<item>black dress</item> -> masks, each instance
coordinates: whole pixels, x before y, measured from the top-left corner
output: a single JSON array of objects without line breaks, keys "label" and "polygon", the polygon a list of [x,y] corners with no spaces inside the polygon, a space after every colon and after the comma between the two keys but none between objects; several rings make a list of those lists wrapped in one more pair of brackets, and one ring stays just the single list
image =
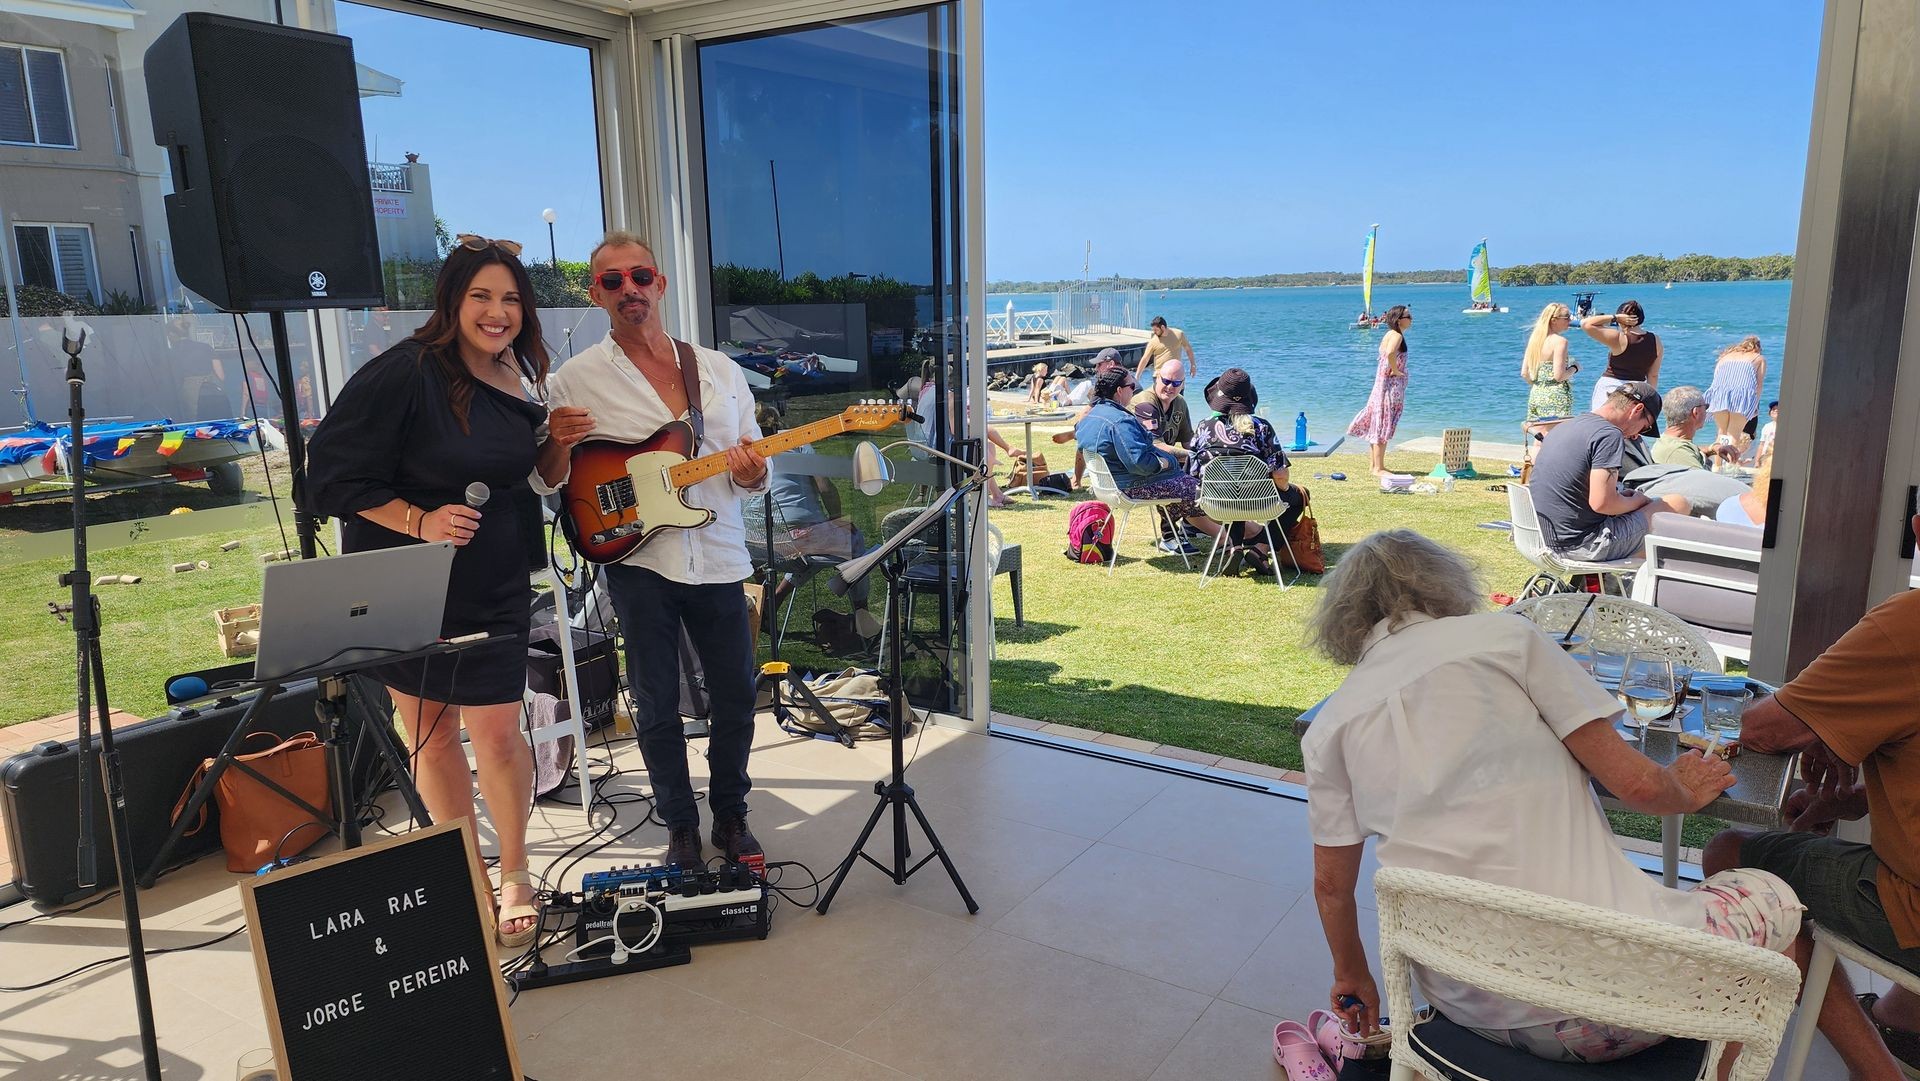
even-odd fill
[{"label": "black dress", "polygon": [[447,381],[417,342],[407,341],[384,352],[352,376],[320,424],[309,445],[303,505],[312,512],[339,518],[346,553],[422,543],[358,515],[400,497],[425,511],[462,501],[471,481],[487,483],[492,493],[470,542],[456,549],[442,625],[444,638],[486,630],[497,639],[448,656],[379,666],[369,673],[399,692],[453,704],[482,705],[519,701],[524,690],[531,595],[517,489],[525,488],[537,456],[536,429],[546,420],[544,407],[480,382],[470,399],[468,432],[463,434],[447,400]]}]

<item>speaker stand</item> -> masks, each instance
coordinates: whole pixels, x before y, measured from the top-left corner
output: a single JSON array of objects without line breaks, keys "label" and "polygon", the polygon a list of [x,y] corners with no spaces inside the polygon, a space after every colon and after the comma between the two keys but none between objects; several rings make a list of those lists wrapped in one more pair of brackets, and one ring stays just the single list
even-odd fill
[{"label": "speaker stand", "polygon": [[[288,454],[291,474],[297,484],[305,474],[305,452],[286,317],[284,311],[272,311],[269,318]],[[317,556],[316,526],[312,517],[296,498],[293,513],[301,558],[311,559]]]}]

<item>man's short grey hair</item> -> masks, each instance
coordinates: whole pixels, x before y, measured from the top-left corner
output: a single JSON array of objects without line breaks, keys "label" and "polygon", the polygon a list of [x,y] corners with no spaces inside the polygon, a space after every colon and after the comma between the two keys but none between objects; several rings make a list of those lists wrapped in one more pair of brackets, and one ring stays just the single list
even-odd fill
[{"label": "man's short grey hair", "polygon": [[1693,411],[1705,404],[1704,394],[1698,386],[1683,385],[1664,392],[1662,397],[1664,422],[1669,427],[1678,427],[1689,419]]},{"label": "man's short grey hair", "polygon": [[1350,548],[1321,584],[1321,597],[1309,621],[1308,642],[1337,663],[1354,664],[1362,657],[1369,633],[1377,623],[1418,614],[1439,618],[1470,614],[1482,609],[1481,588],[1475,567],[1456,552],[1411,530],[1397,529],[1373,533]]},{"label": "man's short grey hair", "polygon": [[637,233],[623,230],[613,230],[606,233],[590,253],[588,261],[590,268],[601,251],[609,247],[630,246],[644,247],[651,254],[655,254],[651,244]]}]

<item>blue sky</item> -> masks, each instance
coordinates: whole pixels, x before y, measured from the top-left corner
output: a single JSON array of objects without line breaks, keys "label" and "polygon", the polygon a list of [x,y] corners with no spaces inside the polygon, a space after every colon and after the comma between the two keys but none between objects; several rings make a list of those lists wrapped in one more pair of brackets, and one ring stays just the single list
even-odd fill
[{"label": "blue sky", "polygon": [[1356,269],[1367,225],[1380,222],[1379,267],[1387,270],[1463,266],[1474,242],[1486,235],[1494,264],[1578,259],[1642,252],[1752,254],[1792,250],[1797,236],[1822,6],[1809,0],[1563,4],[1387,2],[1326,4],[1209,0],[1202,5],[1116,0],[1100,4],[989,2],[986,9],[988,266],[992,278],[1078,278],[1084,243],[1093,241],[1093,273],[1136,276]]},{"label": "blue sky", "polygon": [[[1327,5],[1217,0],[1194,6],[1126,0],[1066,3],[987,0],[987,269],[993,278],[1077,278],[1085,242],[1093,242],[1093,275],[1235,274],[1356,268],[1366,226],[1379,221],[1382,270],[1462,266],[1473,242],[1487,235],[1495,264],[1650,253],[1747,254],[1793,250],[1797,229],[1822,10],[1807,0],[1547,6],[1520,3]],[[432,165],[439,211],[454,228],[515,237],[544,256],[542,207],[556,207],[561,255],[581,258],[601,230],[589,67],[581,49],[341,4],[340,31],[354,37],[359,60],[406,81],[404,97],[364,103],[369,146],[390,162],[413,149]]]}]

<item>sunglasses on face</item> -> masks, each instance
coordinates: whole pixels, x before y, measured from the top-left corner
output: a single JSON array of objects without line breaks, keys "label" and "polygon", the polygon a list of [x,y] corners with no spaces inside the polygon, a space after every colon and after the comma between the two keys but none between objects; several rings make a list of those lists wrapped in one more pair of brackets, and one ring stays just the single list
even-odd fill
[{"label": "sunglasses on face", "polygon": [[625,281],[630,278],[635,286],[643,289],[652,285],[656,279],[657,269],[649,266],[638,266],[629,270],[611,269],[601,272],[596,281],[604,291],[614,292],[622,289]]},{"label": "sunglasses on face", "polygon": [[1161,377],[1158,380],[1161,385],[1169,387],[1181,387],[1185,381],[1181,379],[1174,379],[1172,380]]},{"label": "sunglasses on face", "polygon": [[473,251],[484,251],[491,246],[512,257],[518,258],[522,251],[522,246],[518,241],[486,238],[475,234],[460,234],[455,238],[458,245]]}]

